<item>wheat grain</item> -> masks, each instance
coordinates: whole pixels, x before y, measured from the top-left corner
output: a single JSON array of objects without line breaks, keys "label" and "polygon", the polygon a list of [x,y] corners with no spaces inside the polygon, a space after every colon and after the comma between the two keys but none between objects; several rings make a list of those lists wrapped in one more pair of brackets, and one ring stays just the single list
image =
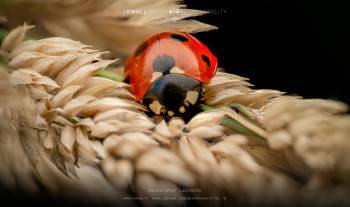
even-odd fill
[{"label": "wheat grain", "polygon": [[[289,201],[298,198],[305,205],[316,203],[317,195],[322,195],[339,204],[348,204],[342,199],[348,194],[350,162],[343,156],[350,152],[349,134],[350,117],[341,113],[347,112],[348,106],[340,102],[323,100],[306,100],[299,97],[284,96],[280,91],[250,89],[246,78],[220,72],[206,85],[207,93],[204,99],[206,105],[218,108],[197,114],[187,124],[179,117],[173,118],[168,122],[150,118],[145,114],[146,108],[135,101],[128,84],[120,83],[101,77],[96,77],[95,73],[107,67],[114,60],[103,60],[99,52],[81,43],[63,38],[52,38],[22,42],[24,34],[30,27],[25,25],[11,32],[1,46],[10,60],[10,75],[3,79],[11,81],[12,85],[30,91],[25,97],[31,108],[31,115],[24,125],[18,124],[22,111],[18,107],[14,110],[9,107],[10,100],[0,99],[0,116],[5,118],[9,122],[0,123],[0,127],[11,134],[19,134],[8,126],[13,120],[18,129],[25,125],[32,138],[38,136],[37,142],[30,139],[24,142],[28,150],[21,155],[24,161],[43,157],[36,169],[40,171],[39,181],[53,192],[60,192],[67,188],[86,189],[81,192],[92,192],[93,182],[87,182],[88,177],[103,184],[96,188],[110,196],[114,191],[94,167],[99,166],[109,183],[122,192],[127,192],[131,187],[138,196],[164,196],[162,192],[149,191],[157,187],[162,190],[173,189],[168,195],[178,198],[187,195],[181,189],[201,189],[196,192],[190,192],[191,196],[215,196],[231,198],[238,203],[246,205],[287,205]],[[35,192],[35,185],[26,180],[31,173],[31,161],[24,164],[26,170],[13,177],[7,168],[0,168],[1,175],[10,178],[6,184],[12,186],[18,181]],[[10,151],[1,151],[3,165],[16,171],[18,167],[9,162]],[[196,201],[201,204],[220,205],[225,201]],[[84,177],[84,181],[77,181],[66,177],[62,175]],[[165,203],[161,200],[152,202],[160,205]],[[22,146],[14,139],[13,146]],[[0,138],[8,136],[0,131]],[[6,146],[12,145],[7,138]],[[224,120],[229,120],[231,124],[225,124]],[[0,86],[0,94],[5,90]],[[184,203],[179,199],[179,206]]]}]

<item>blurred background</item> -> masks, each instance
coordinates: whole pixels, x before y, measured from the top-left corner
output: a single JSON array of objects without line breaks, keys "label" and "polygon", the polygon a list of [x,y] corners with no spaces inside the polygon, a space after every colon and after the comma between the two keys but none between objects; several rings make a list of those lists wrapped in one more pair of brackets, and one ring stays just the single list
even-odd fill
[{"label": "blurred background", "polygon": [[350,77],[347,72],[350,68],[350,2],[338,0],[328,1],[298,0],[291,1],[271,0],[247,0],[243,1],[205,0],[185,0],[186,4],[191,8],[208,10],[211,14],[198,18],[202,21],[216,25],[221,29],[207,33],[200,33],[195,36],[207,44],[219,58],[220,64],[226,71],[250,78],[256,88],[267,88],[276,89],[308,98],[326,98],[335,99],[350,103],[349,88]]}]

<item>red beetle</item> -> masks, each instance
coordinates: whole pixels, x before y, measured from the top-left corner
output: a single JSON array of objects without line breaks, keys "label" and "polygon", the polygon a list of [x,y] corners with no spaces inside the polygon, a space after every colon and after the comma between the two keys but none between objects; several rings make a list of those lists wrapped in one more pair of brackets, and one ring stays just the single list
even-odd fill
[{"label": "red beetle", "polygon": [[189,34],[176,32],[163,32],[152,36],[139,46],[133,55],[128,58],[125,69],[125,78],[130,81],[132,92],[138,101],[142,101],[150,110],[156,114],[170,117],[176,115],[182,115],[191,108],[197,106],[203,95],[203,83],[209,82],[216,72],[217,68],[217,59],[211,52],[208,47]]}]

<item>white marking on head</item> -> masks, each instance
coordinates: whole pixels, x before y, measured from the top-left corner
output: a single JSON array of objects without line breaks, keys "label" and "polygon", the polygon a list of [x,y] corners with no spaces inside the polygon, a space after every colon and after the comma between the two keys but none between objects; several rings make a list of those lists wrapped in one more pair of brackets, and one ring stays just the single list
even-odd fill
[{"label": "white marking on head", "polygon": [[155,114],[160,115],[161,111],[164,106],[163,106],[158,102],[160,101],[154,100],[149,106],[149,107]]},{"label": "white marking on head", "polygon": [[184,74],[184,71],[182,69],[175,66],[176,67],[174,67],[168,72],[173,73],[180,74]]},{"label": "white marking on head", "polygon": [[152,76],[151,82],[153,82],[162,76],[163,76],[163,73],[159,72],[154,72]]},{"label": "white marking on head", "polygon": [[168,111],[168,115],[170,116],[174,116],[175,113],[172,111]]},{"label": "white marking on head", "polygon": [[186,101],[188,101],[190,104],[195,105],[196,101],[197,102],[199,95],[200,94],[196,91],[188,91],[186,94],[185,102]]},{"label": "white marking on head", "polygon": [[179,109],[180,114],[181,113],[185,113],[185,107],[183,106],[182,105]]}]

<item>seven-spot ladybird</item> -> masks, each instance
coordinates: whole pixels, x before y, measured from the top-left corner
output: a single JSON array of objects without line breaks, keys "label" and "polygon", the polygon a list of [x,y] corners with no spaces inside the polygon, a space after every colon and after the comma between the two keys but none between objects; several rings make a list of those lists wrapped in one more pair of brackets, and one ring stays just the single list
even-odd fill
[{"label": "seven-spot ladybird", "polygon": [[152,36],[139,46],[134,53],[128,58],[125,68],[125,80],[129,81],[131,85],[131,90],[137,100],[142,102],[146,106],[156,115],[161,115],[165,117],[179,116],[183,116],[189,111],[193,111],[200,103],[204,93],[203,84],[209,82],[216,72],[217,68],[217,59],[211,52],[208,47],[189,34],[176,32],[163,32]]}]

